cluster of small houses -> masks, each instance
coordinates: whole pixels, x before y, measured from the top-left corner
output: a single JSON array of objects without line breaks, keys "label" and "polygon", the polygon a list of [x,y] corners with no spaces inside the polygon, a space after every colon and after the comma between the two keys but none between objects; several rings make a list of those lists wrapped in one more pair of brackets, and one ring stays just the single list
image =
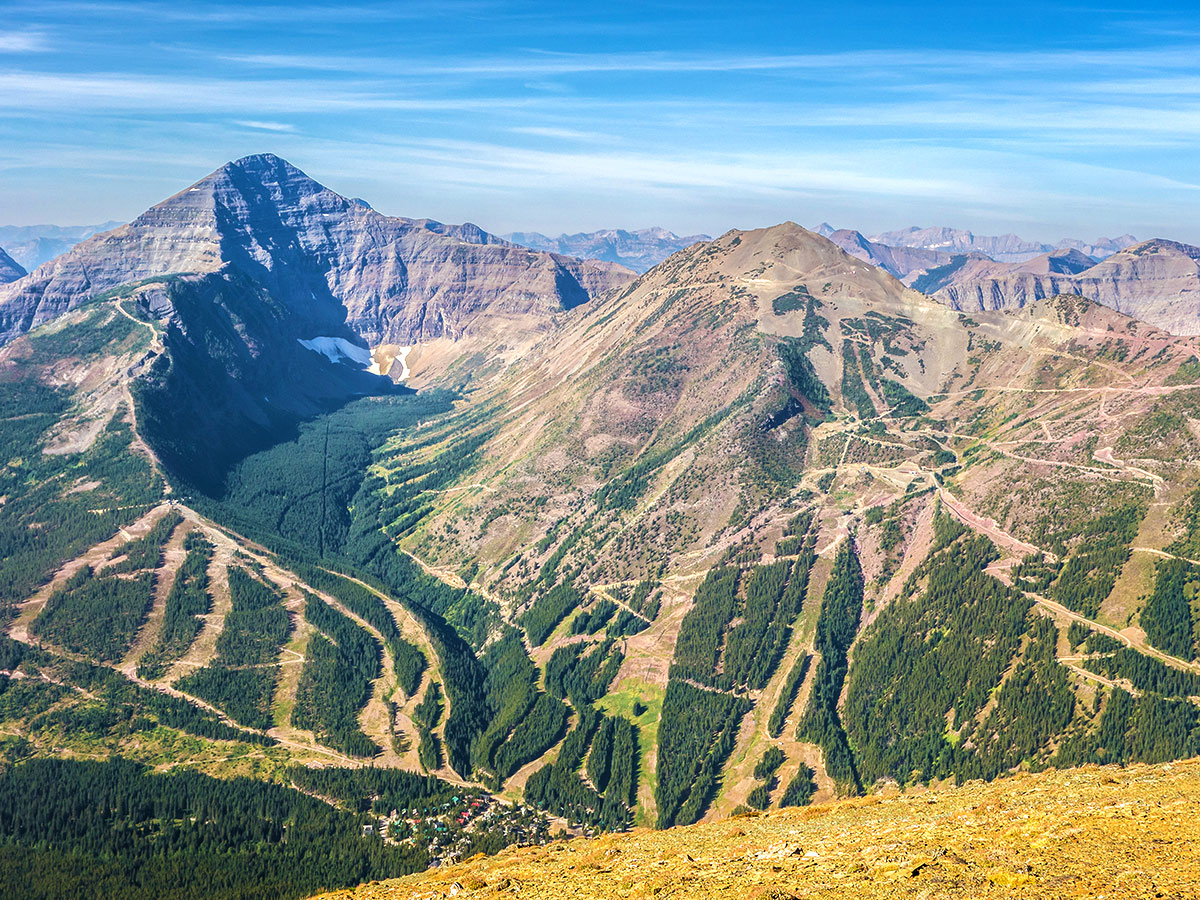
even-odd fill
[{"label": "cluster of small houses", "polygon": [[392,811],[389,815],[381,816],[373,823],[364,824],[362,830],[364,837],[381,836],[387,843],[398,844],[425,845],[434,865],[449,864],[471,855],[476,836],[500,833],[508,843],[522,846],[547,843],[550,838],[550,823],[545,815],[532,807],[519,803],[510,803],[485,795],[481,797],[455,796],[448,802],[440,805]]}]

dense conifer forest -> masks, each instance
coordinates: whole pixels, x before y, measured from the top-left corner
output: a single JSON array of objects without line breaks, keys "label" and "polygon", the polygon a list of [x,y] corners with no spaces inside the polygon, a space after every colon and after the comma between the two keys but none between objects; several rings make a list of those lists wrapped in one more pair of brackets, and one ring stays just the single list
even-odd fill
[{"label": "dense conifer forest", "polygon": [[819,744],[825,752],[826,769],[835,782],[849,791],[861,790],[860,775],[838,711],[839,700],[848,669],[847,653],[857,631],[862,609],[863,593],[862,572],[852,539],[846,540],[839,546],[832,573],[823,593],[816,631],[815,652],[820,656],[806,713],[798,727],[797,735]]},{"label": "dense conifer forest", "polygon": [[211,611],[213,599],[209,591],[208,569],[213,553],[213,545],[196,531],[186,535],[184,547],[186,555],[167,596],[162,630],[153,648],[139,660],[138,675],[149,680],[159,678],[165,674],[169,665],[184,654],[203,627],[202,617]]},{"label": "dense conifer forest", "polygon": [[[162,775],[128,761],[97,762],[37,759],[16,765],[0,775],[0,881],[30,900],[68,900],[88,896],[120,897],[135,900],[248,900],[265,897],[291,898],[425,869],[430,861],[423,847],[385,845],[381,839],[362,835],[363,814],[337,808],[291,788],[250,779],[217,779],[184,770]],[[369,786],[392,802],[415,803],[446,795],[443,786],[399,773]],[[355,805],[365,791],[338,775],[297,775],[304,788],[327,791]]]},{"label": "dense conifer forest", "polygon": [[269,729],[273,723],[271,704],[278,677],[278,654],[289,633],[290,621],[280,591],[244,569],[235,567],[228,569],[232,606],[217,642],[217,657],[211,664],[178,682],[178,687],[221,708],[239,723],[259,729]]},{"label": "dense conifer forest", "polygon": [[372,757],[382,749],[362,732],[357,720],[360,711],[370,697],[373,682],[381,673],[381,648],[376,640],[355,622],[311,593],[305,599],[305,618],[321,632],[309,638],[291,717],[293,726],[312,731],[323,744],[355,757]]}]

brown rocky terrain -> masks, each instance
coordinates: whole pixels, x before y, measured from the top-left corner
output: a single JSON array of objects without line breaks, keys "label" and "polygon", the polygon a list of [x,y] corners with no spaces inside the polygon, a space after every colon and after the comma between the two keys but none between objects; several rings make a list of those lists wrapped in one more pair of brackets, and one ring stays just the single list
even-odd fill
[{"label": "brown rocky terrain", "polygon": [[[695,567],[721,551],[713,539],[739,501],[745,482],[737,473],[770,448],[748,451],[747,443],[757,441],[750,429],[786,393],[775,345],[805,334],[805,307],[775,310],[774,301],[798,287],[811,292],[827,321],[826,344],[809,351],[817,372],[830,383],[837,382],[843,322],[873,309],[884,315],[918,316],[922,322],[952,326],[958,315],[799,226],[787,223],[767,229],[731,233],[676,255],[629,286],[571,313],[551,340],[541,343],[494,385],[488,394],[510,411],[472,481],[488,485],[482,495],[457,497],[448,511],[456,517],[487,518],[494,523],[477,549],[484,562],[503,561],[515,550],[537,540],[559,517],[580,505],[609,472],[661,450],[675,459],[653,475],[655,485],[624,538],[605,554],[614,567],[602,575],[606,581],[637,577],[654,556]],[[495,514],[541,492],[554,498],[534,520]],[[932,367],[910,367],[904,378],[928,394],[936,391],[948,373]],[[770,442],[806,441],[802,420],[793,417],[773,431]],[[949,342],[942,356],[952,360],[951,345],[966,338],[952,327],[930,328],[928,338],[934,345]],[[657,532],[662,547],[639,545],[635,535]],[[743,502],[753,507],[762,499],[751,487]],[[673,525],[682,513],[696,531]],[[719,414],[738,398],[733,416]],[[686,446],[671,446],[691,433]]]},{"label": "brown rocky terrain", "polygon": [[1191,760],[1155,766],[1095,767],[1014,776],[987,783],[879,795],[658,832],[643,831],[513,850],[404,878],[322,895],[324,900],[431,900],[444,897],[601,898],[900,898],[1196,898],[1200,874],[1200,761]]},{"label": "brown rocky terrain", "polygon": [[1084,266],[1088,258],[1075,250],[1073,256],[1051,254],[1026,263],[1007,265],[982,261],[968,263],[947,274],[941,283],[921,287],[952,307],[968,311],[1020,307],[1032,301],[1060,294],[1077,294],[1178,335],[1200,334],[1200,249],[1171,241],[1151,240],[1125,249],[1092,266]]},{"label": "brown rocky terrain", "polygon": [[460,339],[473,330],[499,329],[499,323],[516,318],[525,327],[543,325],[555,312],[585,303],[592,295],[631,278],[633,273],[610,264],[592,265],[568,257],[525,249],[500,241],[489,242],[479,228],[383,216],[361,202],[350,200],[320,185],[282,159],[266,154],[234,161],[141,215],[132,222],[87,240],[0,293],[0,340],[6,341],[107,290],[143,279],[183,274],[208,274],[231,265],[251,277],[281,303],[296,310],[316,311],[336,325],[344,322],[366,342],[408,344],[445,335]]}]

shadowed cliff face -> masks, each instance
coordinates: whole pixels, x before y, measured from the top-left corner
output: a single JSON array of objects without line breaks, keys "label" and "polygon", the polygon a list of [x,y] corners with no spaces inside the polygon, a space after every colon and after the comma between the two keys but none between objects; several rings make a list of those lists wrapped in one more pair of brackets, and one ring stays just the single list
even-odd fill
[{"label": "shadowed cliff face", "polygon": [[22,277],[26,274],[25,270],[0,247],[0,284],[8,283],[16,280]]},{"label": "shadowed cliff face", "polygon": [[368,342],[404,344],[444,337],[459,338],[483,326],[493,317],[530,316],[539,322],[633,276],[620,266],[587,264],[572,258],[520,248],[495,239],[478,228],[388,217],[323,187],[280,158],[267,154],[232,162],[125,225],[88,240],[0,292],[0,341],[7,341],[105,291],[133,281],[171,274],[206,274],[229,268],[249,277],[277,299],[308,319],[342,322]]},{"label": "shadowed cliff face", "polygon": [[138,401],[141,431],[167,469],[189,482],[212,492],[220,487],[227,467],[248,453],[292,436],[297,422],[338,406],[355,397],[403,390],[351,360],[333,360],[299,342],[314,335],[354,343],[355,337],[337,317],[341,307],[315,303],[316,316],[305,316],[275,298],[247,276],[228,270],[213,274],[185,278],[135,291],[126,305],[136,304],[136,311],[162,329],[162,351],[145,359],[135,373],[131,388]]}]

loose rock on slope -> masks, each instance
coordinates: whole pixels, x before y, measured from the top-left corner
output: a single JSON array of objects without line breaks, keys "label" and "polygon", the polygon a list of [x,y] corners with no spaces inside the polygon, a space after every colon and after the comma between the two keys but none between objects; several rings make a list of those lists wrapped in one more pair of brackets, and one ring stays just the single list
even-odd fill
[{"label": "loose rock on slope", "polygon": [[325,900],[392,900],[456,896],[544,898],[804,898],[1084,898],[1195,897],[1200,871],[1200,762],[1123,769],[1094,767],[1013,777],[955,788],[878,796],[658,832],[644,831],[514,850],[405,878],[325,895]]}]

